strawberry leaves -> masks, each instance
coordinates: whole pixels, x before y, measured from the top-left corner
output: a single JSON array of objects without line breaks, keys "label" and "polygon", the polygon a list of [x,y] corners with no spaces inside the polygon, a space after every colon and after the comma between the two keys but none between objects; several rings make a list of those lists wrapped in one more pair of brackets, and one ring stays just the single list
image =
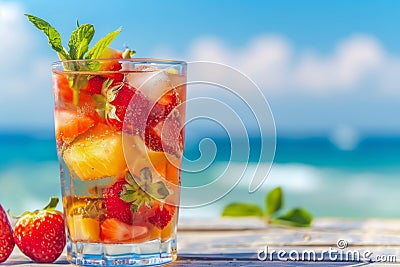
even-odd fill
[{"label": "strawberry leaves", "polygon": [[165,185],[163,181],[153,182],[152,176],[151,172],[149,168],[145,167],[140,172],[139,177],[133,175],[129,172],[127,172],[125,177],[127,184],[123,186],[123,188],[119,195],[120,199],[127,203],[131,203],[131,212],[137,212],[143,205],[150,209],[154,204],[154,198],[159,199],[165,199],[169,194],[169,192]]}]

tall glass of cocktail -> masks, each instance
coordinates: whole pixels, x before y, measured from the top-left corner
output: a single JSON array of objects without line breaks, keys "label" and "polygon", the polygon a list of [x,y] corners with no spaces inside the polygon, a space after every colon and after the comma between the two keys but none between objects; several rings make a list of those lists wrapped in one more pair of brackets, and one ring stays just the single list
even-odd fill
[{"label": "tall glass of cocktail", "polygon": [[53,63],[52,71],[53,87],[55,103],[55,125],[57,148],[60,165],[63,203],[68,233],[67,256],[71,263],[81,265],[149,265],[167,263],[176,259],[176,233],[178,216],[180,172],[183,151],[186,90],[186,62],[154,59],[133,59],[111,58],[109,59],[75,60],[65,60]]}]

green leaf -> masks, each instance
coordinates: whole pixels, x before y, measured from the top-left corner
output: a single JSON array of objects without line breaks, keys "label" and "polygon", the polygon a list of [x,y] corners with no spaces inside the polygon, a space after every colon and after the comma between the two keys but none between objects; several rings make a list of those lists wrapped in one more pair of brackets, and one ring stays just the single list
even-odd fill
[{"label": "green leaf", "polygon": [[126,47],[126,48],[123,53],[123,55],[122,55],[124,59],[131,58],[136,54],[136,51],[129,49],[131,48]]},{"label": "green leaf", "polygon": [[294,208],[283,215],[276,218],[271,221],[274,224],[282,224],[291,226],[302,227],[306,227],[311,225],[313,219],[311,214],[307,211],[305,209],[299,208]]},{"label": "green leaf", "polygon": [[155,183],[152,183],[149,189],[150,192],[148,192],[151,196],[156,198],[157,199],[165,199],[169,194],[169,192],[166,186],[163,181],[159,181]]},{"label": "green leaf", "polygon": [[262,209],[258,206],[254,204],[246,203],[231,203],[225,207],[222,213],[222,216],[237,217],[251,216],[262,217],[263,213]]},{"label": "green leaf", "polygon": [[119,194],[119,198],[125,202],[129,203],[135,201],[135,197],[134,193],[137,191],[131,189],[131,187],[127,185],[124,185],[122,190]]},{"label": "green leaf", "polygon": [[129,184],[135,188],[138,188],[138,186],[136,182],[136,179],[135,181],[136,175],[135,177],[135,178],[134,178],[130,172],[128,171],[127,170],[125,177],[125,179],[128,183]]},{"label": "green leaf", "polygon": [[117,35],[121,32],[122,28],[122,26],[115,31],[108,34],[104,37],[99,40],[88,52],[85,57],[85,59],[95,59],[99,58],[102,54],[105,48],[106,48],[110,45]]},{"label": "green leaf", "polygon": [[94,26],[90,24],[82,24],[75,30],[72,33],[68,44],[70,49],[69,52],[71,59],[82,59],[84,54],[88,51],[89,44],[91,41],[95,33]]},{"label": "green leaf", "polygon": [[67,60],[72,58],[70,56],[64,47],[62,46],[61,37],[58,31],[47,22],[44,20],[35,16],[29,14],[25,14],[29,21],[31,22],[40,30],[47,36],[50,46],[56,51],[57,51],[59,56],[61,60]]},{"label": "green leaf", "polygon": [[133,203],[133,204],[130,205],[130,210],[134,213],[136,213],[138,211],[139,207],[139,206]]},{"label": "green leaf", "polygon": [[278,211],[283,207],[283,197],[282,188],[280,187],[276,187],[276,188],[272,190],[267,194],[265,202],[266,202],[266,214],[269,218],[271,216]]},{"label": "green leaf", "polygon": [[49,203],[45,206],[43,210],[54,210],[57,206],[59,201],[58,197],[52,196],[49,201]]}]

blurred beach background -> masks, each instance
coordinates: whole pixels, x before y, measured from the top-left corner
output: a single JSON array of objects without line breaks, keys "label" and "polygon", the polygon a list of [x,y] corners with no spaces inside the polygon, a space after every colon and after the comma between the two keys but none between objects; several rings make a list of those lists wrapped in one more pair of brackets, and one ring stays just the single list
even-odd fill
[{"label": "blurred beach background", "polygon": [[[266,192],[276,186],[283,186],[286,207],[303,206],[316,217],[377,218],[400,218],[400,209],[397,205],[400,201],[400,116],[400,15],[400,1],[316,1],[160,1],[52,1],[48,0],[28,1],[17,0],[9,1],[0,0],[0,78],[0,204],[16,213],[44,206],[50,195],[60,195],[59,174],[53,128],[53,105],[50,66],[57,59],[42,33],[33,27],[22,14],[28,13],[44,18],[59,30],[65,43],[75,26],[75,21],[94,24],[96,31],[95,40],[123,25],[123,29],[111,47],[122,49],[127,45],[138,52],[137,57],[175,58],[190,61],[209,61],[221,63],[238,69],[257,84],[268,101],[276,124],[276,154],[268,178],[255,193],[248,193],[249,177],[245,177],[229,194],[217,201],[199,208],[182,209],[181,217],[217,217],[227,203],[237,201],[263,204]],[[227,164],[226,152],[230,150],[230,138],[246,138],[233,131],[227,135],[195,122],[187,125],[185,155],[192,160],[198,158],[200,140],[210,138],[219,152],[209,169],[202,174],[183,173],[183,185],[200,184],[218,176]],[[245,121],[250,138],[251,148],[249,163],[233,159],[230,167],[240,169],[243,164],[255,169],[261,136]],[[270,168],[268,163],[261,163],[260,168]],[[194,89],[189,87],[189,97]],[[227,105],[234,103],[227,99]]]}]

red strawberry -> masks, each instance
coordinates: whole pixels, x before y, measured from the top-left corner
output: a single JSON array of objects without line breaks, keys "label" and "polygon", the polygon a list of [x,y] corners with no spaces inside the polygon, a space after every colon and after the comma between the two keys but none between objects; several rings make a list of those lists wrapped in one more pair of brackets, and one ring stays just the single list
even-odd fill
[{"label": "red strawberry", "polygon": [[163,95],[155,104],[152,109],[148,119],[146,123],[152,127],[153,127],[159,123],[161,121],[165,120],[174,108],[178,106],[181,102],[180,98],[179,97],[174,89],[172,89]]},{"label": "red strawberry", "polygon": [[101,94],[104,82],[108,79],[104,77],[99,75],[94,75],[96,76],[91,77],[88,82],[86,87],[81,89],[91,94]]},{"label": "red strawberry", "polygon": [[116,83],[112,88],[108,90],[107,100],[110,108],[105,112],[109,112],[106,115],[107,121],[112,125],[121,130],[123,125],[124,118],[129,104],[132,98],[135,94],[137,92],[135,88],[131,87],[128,83]]},{"label": "red strawberry", "polygon": [[125,116],[127,117],[127,128],[123,130],[131,132],[139,133],[144,131],[144,127],[146,120],[146,116],[149,112],[150,105],[148,100],[144,97],[142,93],[127,83],[123,82],[112,84],[112,87],[107,90],[106,102],[106,114],[107,122],[119,130],[122,130]]},{"label": "red strawberry", "polygon": [[145,134],[145,142],[148,147],[152,150],[157,151],[164,151],[176,155],[181,156],[183,149],[183,135],[182,126],[180,120],[179,113],[176,109],[166,120],[160,122],[154,127],[147,127]]},{"label": "red strawberry", "polygon": [[130,225],[122,222],[114,218],[110,218],[104,220],[101,224],[101,239],[106,243],[118,243],[126,241],[138,241],[146,237],[149,233],[148,228],[144,225]]},{"label": "red strawberry", "polygon": [[109,187],[104,190],[103,195],[107,218],[115,218],[127,224],[132,224],[133,218],[133,214],[130,208],[130,204],[120,199],[119,195],[122,190],[124,185],[128,183],[124,180],[119,180]]},{"label": "red strawberry", "polygon": [[6,261],[12,252],[14,248],[15,244],[14,242],[12,229],[7,217],[7,215],[4,210],[2,206],[0,204],[0,263]]},{"label": "red strawberry", "polygon": [[181,155],[183,148],[183,136],[181,118],[179,111],[175,108],[180,104],[180,100],[175,90],[169,90],[152,108],[150,100],[145,97],[142,92],[124,82],[114,83],[111,87],[106,90],[105,101],[106,118],[108,123],[121,131],[124,125],[124,132],[136,134],[142,137],[149,148],[154,151],[165,151],[172,154]]},{"label": "red strawberry", "polygon": [[153,107],[147,122],[145,137],[146,144],[151,150],[158,151],[165,151],[172,154],[179,155],[182,153],[183,147],[183,136],[180,114],[178,109],[174,110],[181,102],[176,90],[172,89],[164,94]]},{"label": "red strawberry", "polygon": [[161,205],[156,205],[152,208],[153,214],[152,216],[148,218],[148,222],[160,229],[164,229],[172,219],[173,216],[175,212],[176,207],[171,205],[165,204],[159,204]]},{"label": "red strawberry", "polygon": [[52,198],[48,206],[47,206],[42,210],[37,210],[33,212],[25,212],[16,222],[14,234],[14,240],[21,251],[23,253],[35,262],[46,263],[54,262],[61,254],[66,244],[66,238],[64,220],[61,212],[54,210],[58,203],[58,198]]}]

